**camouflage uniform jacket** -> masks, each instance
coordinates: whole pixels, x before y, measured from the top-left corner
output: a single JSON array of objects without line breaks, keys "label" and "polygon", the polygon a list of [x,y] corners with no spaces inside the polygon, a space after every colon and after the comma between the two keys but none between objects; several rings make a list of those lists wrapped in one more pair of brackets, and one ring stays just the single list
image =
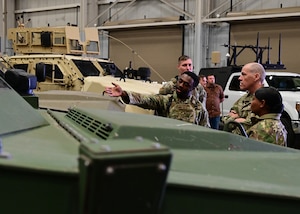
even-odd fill
[{"label": "camouflage uniform jacket", "polygon": [[257,117],[251,118],[252,120],[253,126],[249,129],[247,131],[249,138],[254,138],[254,139],[262,141],[279,145],[284,146],[286,146],[287,140],[287,132],[283,124],[281,123],[280,118],[281,114],[266,114],[258,118]]},{"label": "camouflage uniform jacket", "polygon": [[[251,103],[254,96],[253,94],[248,93],[244,95],[236,101],[231,109],[232,110],[236,111],[240,118],[245,118],[246,120],[242,124],[246,130],[251,127],[252,123],[251,121],[251,117],[254,117],[255,115],[251,110]],[[229,129],[229,132],[231,129],[231,132],[237,134],[241,134],[239,130],[240,129],[238,129],[234,127],[229,127],[226,125],[230,122],[235,120],[235,118],[231,117],[228,114],[227,116],[223,116],[222,120],[224,124],[224,129]]]},{"label": "camouflage uniform jacket", "polygon": [[137,105],[143,108],[148,109],[158,110],[161,112],[160,116],[162,116],[179,120],[196,124],[201,126],[210,127],[208,118],[208,114],[206,110],[199,101],[192,95],[187,99],[183,101],[177,98],[176,91],[172,94],[166,95],[158,95],[160,94],[152,95],[145,95],[133,92],[126,91],[129,97],[129,104]]},{"label": "camouflage uniform jacket", "polygon": [[[178,76],[177,76],[173,78],[168,82],[166,83],[159,89],[159,94],[163,95],[172,94],[175,90],[176,85],[178,78]],[[200,83],[192,92],[195,97],[201,102],[204,108],[206,108],[206,103],[207,93],[204,88]]]}]

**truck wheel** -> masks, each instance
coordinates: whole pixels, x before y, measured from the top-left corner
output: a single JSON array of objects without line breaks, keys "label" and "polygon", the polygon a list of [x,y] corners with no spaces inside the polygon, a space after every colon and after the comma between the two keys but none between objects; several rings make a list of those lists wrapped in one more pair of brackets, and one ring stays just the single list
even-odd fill
[{"label": "truck wheel", "polygon": [[44,63],[37,63],[36,66],[36,73],[37,81],[40,82],[44,82],[46,79],[46,67]]},{"label": "truck wheel", "polygon": [[288,135],[287,133],[287,146],[293,148],[295,148],[295,134],[293,130],[292,123],[291,125],[291,120],[289,118],[285,117],[281,117],[281,121],[285,127],[287,131]]}]

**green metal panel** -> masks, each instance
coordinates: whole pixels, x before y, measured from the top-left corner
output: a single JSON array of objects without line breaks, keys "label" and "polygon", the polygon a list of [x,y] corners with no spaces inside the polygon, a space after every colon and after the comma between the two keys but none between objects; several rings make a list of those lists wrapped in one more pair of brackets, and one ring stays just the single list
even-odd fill
[{"label": "green metal panel", "polygon": [[164,146],[156,144],[147,140],[141,141],[133,139],[129,140],[111,140],[109,145],[105,144],[83,144],[80,148],[80,181],[81,189],[80,193],[81,213],[87,214],[91,213],[141,213],[145,214],[149,213],[158,213],[163,199],[166,183],[167,176],[171,159],[171,154],[168,148]]},{"label": "green metal panel", "polygon": [[56,122],[44,111],[39,111],[33,108],[21,97],[12,90],[5,86],[0,88],[1,106],[0,141],[1,145],[0,156],[0,174],[1,192],[0,196],[1,206],[1,213],[28,213],[32,214],[49,213],[63,214],[68,213],[79,213],[79,182],[78,164],[77,162],[79,142],[58,126]]},{"label": "green metal panel", "polygon": [[40,127],[22,132],[13,133],[9,135],[1,136],[2,146],[2,150],[10,154],[12,158],[5,159],[0,157],[0,166],[13,167],[50,172],[69,173],[74,174],[78,173],[78,165],[77,161],[78,153],[78,146],[79,144],[77,140],[58,126],[56,122],[47,115],[46,112],[43,112],[45,120],[51,125]]},{"label": "green metal panel", "polygon": [[298,212],[300,200],[300,188],[299,184],[300,178],[299,165],[300,157],[299,153],[257,152],[234,152],[230,153],[222,151],[210,151],[172,150],[174,156],[170,173],[169,172],[168,183],[162,213],[203,213],[262,213],[266,212],[271,213],[294,213]]},{"label": "green metal panel", "polygon": [[48,124],[44,118],[39,114],[36,113],[36,109],[32,108],[29,103],[25,102],[24,103],[24,99],[6,85],[3,85],[0,90],[1,104],[0,119],[1,117],[0,130],[0,136],[4,134],[29,129],[40,126],[43,126]]},{"label": "green metal panel", "polygon": [[106,141],[110,139],[128,139],[137,138],[146,139],[163,144],[171,148],[211,150],[242,151],[267,151],[296,152],[296,150],[261,142],[241,136],[222,131],[212,129],[172,119],[168,119],[161,117],[150,115],[143,115],[130,113],[114,112],[98,109],[90,109],[74,108],[70,110],[66,116],[57,115],[57,119],[69,124],[72,130],[80,131],[84,130],[83,135],[87,138],[93,138],[99,141]]},{"label": "green metal panel", "polygon": [[1,213],[9,213],[14,214],[19,213],[42,214],[63,214],[70,213],[74,214],[79,213],[79,192],[78,175],[74,174],[49,173],[42,170],[40,171],[32,171],[28,169],[21,169],[10,167],[11,168],[1,166],[0,169],[1,174],[0,178],[1,188],[1,193],[0,197],[1,203]]},{"label": "green metal panel", "polygon": [[33,96],[27,95],[29,96],[23,96],[23,97],[33,108],[38,109],[39,107],[39,98],[37,96],[31,95]]},{"label": "green metal panel", "polygon": [[[2,185],[0,197],[2,213],[143,213],[228,213],[237,213],[270,212],[275,213],[296,212],[299,204],[300,194],[299,182],[300,178],[299,167],[300,156],[299,151],[292,149],[248,139],[244,137],[175,120],[154,116],[101,110],[94,108],[73,108],[66,114],[61,112],[38,110],[34,109],[20,97],[0,81],[1,109],[6,111],[1,111],[0,142],[3,146],[0,152],[0,160],[0,181]],[[169,169],[172,152],[172,163],[170,171],[167,178],[167,170],[156,169]],[[162,200],[164,203],[160,211]]]},{"label": "green metal panel", "polygon": [[185,186],[174,186],[168,185],[163,207],[160,212],[162,214],[179,214],[186,213],[191,214],[208,213],[221,214],[228,213],[235,214],[272,213],[276,214],[285,213],[299,213],[299,200],[279,197],[275,197],[256,194],[249,194],[237,193],[233,191],[221,191],[205,188],[203,189],[189,188]]}]

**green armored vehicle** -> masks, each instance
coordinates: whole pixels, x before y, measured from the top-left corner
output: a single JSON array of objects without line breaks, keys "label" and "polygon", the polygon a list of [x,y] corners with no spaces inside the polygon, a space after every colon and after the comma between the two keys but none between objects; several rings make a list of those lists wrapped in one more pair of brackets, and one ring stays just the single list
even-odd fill
[{"label": "green armored vehicle", "polygon": [[2,213],[54,213],[58,214],[77,213],[83,214],[92,213],[157,213],[161,214],[202,213],[259,213],[263,212],[280,213],[297,213],[300,201],[299,170],[300,152],[296,150],[260,142],[226,132],[215,130],[176,120],[155,116],[104,110],[99,108],[74,106],[66,112],[33,108],[27,101],[36,98],[31,92],[37,77],[9,70],[4,76],[9,82],[12,75],[19,78],[18,94],[0,77],[1,120],[0,127],[0,171],[1,193],[0,197]]}]

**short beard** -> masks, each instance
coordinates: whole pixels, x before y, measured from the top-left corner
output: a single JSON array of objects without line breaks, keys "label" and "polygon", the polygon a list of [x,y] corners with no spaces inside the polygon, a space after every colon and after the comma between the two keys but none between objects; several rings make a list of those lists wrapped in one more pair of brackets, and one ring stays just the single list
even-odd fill
[{"label": "short beard", "polygon": [[190,92],[186,93],[182,93],[178,94],[177,92],[177,97],[180,99],[187,99],[189,97],[190,93]]}]

